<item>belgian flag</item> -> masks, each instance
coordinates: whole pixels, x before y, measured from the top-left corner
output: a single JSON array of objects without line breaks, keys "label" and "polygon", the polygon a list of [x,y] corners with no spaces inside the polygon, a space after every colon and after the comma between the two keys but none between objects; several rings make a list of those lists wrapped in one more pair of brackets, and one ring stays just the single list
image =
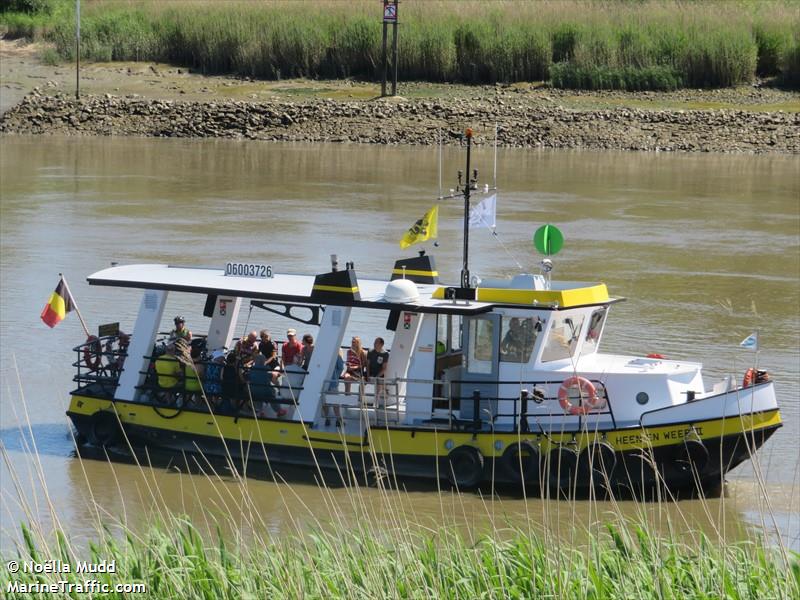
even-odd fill
[{"label": "belgian flag", "polygon": [[66,283],[62,278],[51,295],[40,316],[43,322],[51,328],[55,327],[59,322],[65,318],[66,314],[73,310],[74,304]]}]

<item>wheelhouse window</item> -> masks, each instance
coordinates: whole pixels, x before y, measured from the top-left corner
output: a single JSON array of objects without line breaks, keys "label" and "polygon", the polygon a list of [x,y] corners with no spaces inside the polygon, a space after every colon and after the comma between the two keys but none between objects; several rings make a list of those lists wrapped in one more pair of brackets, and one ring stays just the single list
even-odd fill
[{"label": "wheelhouse window", "polygon": [[437,335],[436,352],[437,356],[447,353],[459,352],[461,349],[461,317],[452,315],[439,315],[437,319]]},{"label": "wheelhouse window", "polygon": [[474,373],[483,373],[488,374],[492,373],[493,346],[495,337],[495,333],[494,322],[488,319],[482,318],[469,319],[469,343],[467,364],[469,372]]},{"label": "wheelhouse window", "polygon": [[450,323],[450,329],[451,333],[450,338],[450,347],[452,351],[457,351],[461,350],[462,343],[461,340],[461,316],[448,316],[448,320]]},{"label": "wheelhouse window", "polygon": [[552,319],[541,360],[545,362],[566,359],[572,357],[578,344],[580,334],[585,318],[583,315],[578,316],[567,314],[556,314]]},{"label": "wheelhouse window", "polygon": [[500,357],[500,362],[527,363],[529,360],[538,335],[541,330],[541,322],[538,318],[503,317],[502,322],[501,334]]},{"label": "wheelhouse window", "polygon": [[589,354],[595,352],[598,346],[607,312],[607,308],[603,307],[594,311],[590,317],[587,332],[582,349],[582,354]]}]

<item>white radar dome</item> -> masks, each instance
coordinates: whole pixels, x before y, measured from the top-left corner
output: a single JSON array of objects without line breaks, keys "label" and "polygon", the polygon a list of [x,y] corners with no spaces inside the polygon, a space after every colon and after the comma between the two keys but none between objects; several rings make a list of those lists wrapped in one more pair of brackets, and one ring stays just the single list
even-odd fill
[{"label": "white radar dome", "polygon": [[388,283],[385,290],[384,298],[387,302],[394,303],[405,303],[417,301],[419,297],[419,292],[416,285],[413,281],[406,279],[397,279]]}]

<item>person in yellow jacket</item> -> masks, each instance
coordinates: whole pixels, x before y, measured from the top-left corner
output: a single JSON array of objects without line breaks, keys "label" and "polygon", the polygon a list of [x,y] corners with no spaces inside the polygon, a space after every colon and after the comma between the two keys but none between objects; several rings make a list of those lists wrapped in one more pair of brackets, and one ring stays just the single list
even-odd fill
[{"label": "person in yellow jacket", "polygon": [[174,344],[169,344],[166,348],[165,353],[157,358],[154,365],[157,376],[158,387],[165,392],[165,399],[168,404],[172,404],[175,398],[174,394],[180,388],[179,384],[183,378],[183,370],[176,356]]},{"label": "person in yellow jacket", "polygon": [[202,395],[202,390],[199,378],[203,374],[198,372],[198,369],[203,369],[195,364],[191,356],[191,345],[184,339],[178,339],[174,342],[175,352],[175,356],[180,366],[183,378],[183,383],[184,401],[198,403]]}]

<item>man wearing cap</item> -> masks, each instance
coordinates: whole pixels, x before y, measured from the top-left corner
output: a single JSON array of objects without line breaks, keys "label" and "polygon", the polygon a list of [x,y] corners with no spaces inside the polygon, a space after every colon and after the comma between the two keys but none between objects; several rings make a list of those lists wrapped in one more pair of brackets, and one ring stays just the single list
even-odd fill
[{"label": "man wearing cap", "polygon": [[173,342],[178,339],[183,339],[189,344],[192,340],[192,333],[185,325],[185,319],[180,315],[175,317],[174,321],[175,327],[170,334],[169,340]]},{"label": "man wearing cap", "polygon": [[302,345],[296,338],[296,330],[290,327],[287,331],[287,341],[282,345],[281,352],[284,370],[288,365],[298,365],[302,358]]}]

